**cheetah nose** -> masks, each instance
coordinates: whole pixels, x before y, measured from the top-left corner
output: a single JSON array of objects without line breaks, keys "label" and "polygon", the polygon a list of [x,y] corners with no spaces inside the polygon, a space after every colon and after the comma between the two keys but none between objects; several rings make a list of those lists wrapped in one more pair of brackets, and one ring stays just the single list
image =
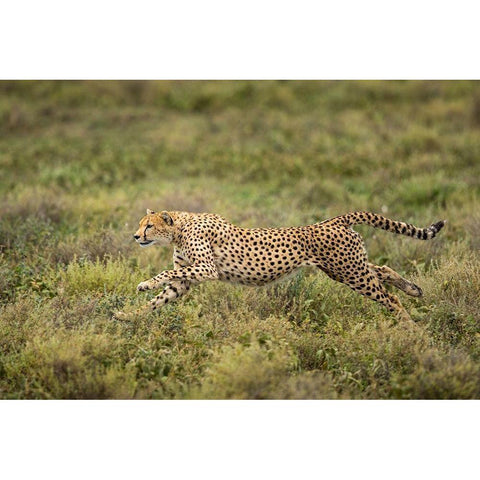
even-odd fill
[{"label": "cheetah nose", "polygon": [[140,238],[140,235],[133,235],[134,239],[137,240]]}]

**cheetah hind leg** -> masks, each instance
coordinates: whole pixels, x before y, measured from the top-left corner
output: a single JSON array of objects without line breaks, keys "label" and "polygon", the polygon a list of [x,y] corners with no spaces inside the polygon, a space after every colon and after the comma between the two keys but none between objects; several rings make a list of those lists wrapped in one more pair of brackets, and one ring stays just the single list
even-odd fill
[{"label": "cheetah hind leg", "polygon": [[403,321],[407,325],[414,324],[410,316],[397,297],[386,290],[382,282],[377,276],[374,268],[369,264],[365,264],[364,269],[360,277],[350,281],[346,279],[340,274],[336,274],[325,269],[322,269],[329,277],[336,281],[343,283],[348,286],[353,290],[369,299],[377,302],[385,307],[399,319]]},{"label": "cheetah hind leg", "polygon": [[343,282],[355,291],[368,298],[379,303],[385,307],[400,320],[408,325],[415,325],[409,314],[405,309],[398,298],[386,290],[383,284],[374,272],[376,271],[367,264],[366,263],[364,273],[358,278],[352,281],[345,281]]},{"label": "cheetah hind leg", "polygon": [[399,275],[399,274],[389,267],[385,265],[383,266],[379,266],[369,263],[369,267],[375,272],[378,278],[382,283],[392,285],[397,288],[401,290],[407,294],[414,297],[419,297],[423,295],[422,289],[418,286]]}]

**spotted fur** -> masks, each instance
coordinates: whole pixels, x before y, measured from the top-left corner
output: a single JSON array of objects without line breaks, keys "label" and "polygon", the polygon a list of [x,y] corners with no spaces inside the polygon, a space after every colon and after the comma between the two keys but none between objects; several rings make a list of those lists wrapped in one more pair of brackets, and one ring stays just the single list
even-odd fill
[{"label": "spotted fur", "polygon": [[[311,225],[296,227],[247,229],[233,225],[220,216],[207,213],[200,214],[176,211],[156,213],[147,209],[147,215],[142,218],[134,239],[143,247],[154,245],[174,245],[173,259],[174,269],[165,271],[138,285],[137,291],[152,290],[164,286],[163,291],[148,303],[147,309],[155,310],[159,307],[177,299],[188,291],[192,284],[210,280],[219,280],[257,286],[272,282],[303,266],[315,266],[335,280],[343,283],[363,295],[381,304],[404,320],[411,319],[397,297],[386,290],[385,284],[392,285],[412,296],[422,296],[422,290],[387,266],[379,266],[369,263],[362,239],[351,227],[357,224],[365,224],[392,232],[424,240],[432,239],[446,223],[441,221],[423,229],[369,212],[353,212]],[[120,312],[117,317],[125,315]]]}]

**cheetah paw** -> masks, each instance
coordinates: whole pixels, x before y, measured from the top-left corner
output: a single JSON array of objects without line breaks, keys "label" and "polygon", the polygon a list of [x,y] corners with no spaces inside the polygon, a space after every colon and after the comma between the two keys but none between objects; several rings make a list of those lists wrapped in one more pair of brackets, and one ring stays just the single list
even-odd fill
[{"label": "cheetah paw", "polygon": [[139,283],[137,287],[137,291],[140,292],[149,290],[154,289],[149,281],[145,281],[140,283]]}]

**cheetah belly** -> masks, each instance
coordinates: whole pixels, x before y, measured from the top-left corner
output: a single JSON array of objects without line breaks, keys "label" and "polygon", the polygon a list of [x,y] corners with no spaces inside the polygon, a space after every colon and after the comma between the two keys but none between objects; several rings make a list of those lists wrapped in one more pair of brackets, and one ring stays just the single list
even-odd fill
[{"label": "cheetah belly", "polygon": [[247,285],[257,286],[264,285],[288,275],[299,266],[290,264],[289,266],[279,265],[268,258],[246,254],[240,258],[231,255],[227,257],[220,255],[216,256],[215,261],[216,267],[219,274],[219,280]]},{"label": "cheetah belly", "polygon": [[237,284],[239,283],[244,285],[259,286],[267,284],[281,279],[284,277],[288,276],[293,272],[281,272],[271,273],[266,276],[262,273],[245,271],[230,267],[222,267],[221,264],[217,264],[217,269],[219,273],[219,280]]}]

